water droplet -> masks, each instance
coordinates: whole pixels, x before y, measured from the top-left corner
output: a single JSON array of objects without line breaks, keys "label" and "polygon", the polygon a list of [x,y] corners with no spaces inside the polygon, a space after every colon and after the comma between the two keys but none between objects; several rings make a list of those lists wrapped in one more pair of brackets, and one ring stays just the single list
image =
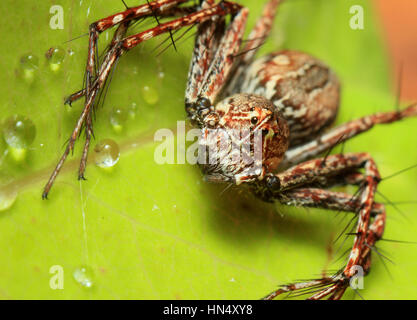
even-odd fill
[{"label": "water droplet", "polygon": [[33,142],[35,138],[36,134],[36,128],[33,122],[28,118],[24,116],[20,115],[13,115],[5,121],[3,128],[3,133],[4,139],[7,144],[8,145],[12,155],[16,160],[22,160],[25,156],[27,149]]},{"label": "water droplet", "polygon": [[65,57],[65,50],[59,47],[53,48],[53,47],[49,49],[45,55],[48,60],[50,69],[54,72],[56,72],[60,69]]},{"label": "water droplet", "polygon": [[83,287],[86,288],[90,288],[94,285],[93,278],[93,274],[92,270],[89,267],[83,266],[80,267],[75,269],[73,273],[73,277],[75,281]]},{"label": "water droplet", "polygon": [[152,211],[156,211],[160,209],[159,208],[155,203],[154,206],[153,205]]},{"label": "water droplet", "polygon": [[136,115],[138,108],[136,103],[134,102],[129,106],[128,110],[129,116],[132,120],[133,119],[137,116]]},{"label": "water droplet", "polygon": [[20,60],[20,65],[23,71],[23,78],[28,82],[33,82],[36,73],[39,67],[39,60],[37,56],[31,54],[27,54],[23,56],[22,56]]},{"label": "water droplet", "polygon": [[6,188],[8,189],[0,187],[0,211],[4,211],[10,208],[14,203],[18,195],[16,190],[14,189]]},{"label": "water droplet", "polygon": [[127,119],[128,115],[125,109],[116,107],[114,108],[113,108],[110,114],[110,122],[113,128],[116,132],[121,132],[123,128],[123,125]]},{"label": "water droplet", "polygon": [[75,54],[74,50],[70,49],[69,48],[67,52],[69,56],[73,56]]},{"label": "water droplet", "polygon": [[161,79],[163,79],[165,77],[165,73],[161,71],[158,73],[158,77]]},{"label": "water droplet", "polygon": [[159,100],[159,96],[157,90],[152,87],[148,86],[144,86],[142,89],[143,98],[147,103],[152,105],[157,103]]},{"label": "water droplet", "polygon": [[105,168],[113,167],[119,160],[120,152],[118,144],[114,141],[110,139],[104,139],[97,144],[94,149],[94,159],[95,163],[98,167]]}]

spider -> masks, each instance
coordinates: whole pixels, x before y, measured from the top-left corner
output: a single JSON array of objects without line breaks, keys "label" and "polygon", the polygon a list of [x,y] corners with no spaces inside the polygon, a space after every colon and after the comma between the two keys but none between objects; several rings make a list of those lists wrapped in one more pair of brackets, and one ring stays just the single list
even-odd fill
[{"label": "spider", "polygon": [[[204,0],[197,5],[188,0],[156,0],[136,7],[132,7],[91,24],[89,30],[89,45],[84,88],[68,97],[66,103],[70,104],[81,97],[85,98],[85,105],[72,133],[65,151],[45,187],[42,197],[46,199],[55,179],[81,131],[85,130],[85,142],[78,174],[79,179],[84,179],[89,146],[92,135],[92,111],[98,94],[103,88],[111,70],[123,54],[145,41],[164,33],[172,33],[182,28],[198,26],[185,95],[185,109],[189,119],[201,132],[200,143],[210,149],[218,146],[218,139],[209,134],[210,130],[232,135],[234,130],[249,132],[250,137],[257,135],[261,137],[261,158],[255,171],[252,162],[246,162],[238,157],[233,157],[231,148],[221,149],[223,156],[219,163],[202,163],[201,167],[207,181],[233,184],[249,190],[266,202],[276,201],[288,205],[320,208],[356,213],[357,223],[353,245],[346,266],[333,275],[305,282],[297,282],[281,286],[265,297],[270,300],[285,292],[312,292],[310,299],[341,299],[358,267],[368,274],[371,266],[371,254],[375,244],[383,235],[386,217],[384,205],[374,201],[377,186],[381,179],[376,163],[368,152],[330,154],[333,147],[379,124],[385,124],[417,115],[417,104],[413,104],[405,109],[369,115],[346,123],[331,129],[339,108],[340,85],[337,77],[327,65],[308,54],[296,51],[286,50],[255,58],[255,54],[270,32],[277,9],[282,0],[269,0],[244,45],[242,45],[248,9],[236,3],[228,1]],[[102,62],[98,64],[97,41],[100,33],[114,26],[118,26],[112,40],[104,54]],[[132,22],[153,16],[159,25],[134,35],[125,36]],[[359,189],[354,195],[328,190],[339,185],[354,185]],[[251,141],[247,153],[253,156],[256,145]],[[169,22],[159,23],[158,19],[172,17]]]}]

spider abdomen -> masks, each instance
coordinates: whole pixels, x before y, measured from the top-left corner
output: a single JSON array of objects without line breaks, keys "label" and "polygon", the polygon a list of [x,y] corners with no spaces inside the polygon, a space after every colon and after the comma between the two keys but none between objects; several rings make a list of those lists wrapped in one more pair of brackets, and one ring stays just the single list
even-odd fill
[{"label": "spider abdomen", "polygon": [[235,93],[251,93],[263,96],[272,102],[283,114],[290,128],[290,145],[293,146],[306,141],[317,135],[324,129],[333,123],[338,111],[340,86],[336,75],[321,61],[307,54],[301,52],[285,50],[267,55],[252,62],[247,69],[242,78],[237,80],[235,86],[231,89]]}]

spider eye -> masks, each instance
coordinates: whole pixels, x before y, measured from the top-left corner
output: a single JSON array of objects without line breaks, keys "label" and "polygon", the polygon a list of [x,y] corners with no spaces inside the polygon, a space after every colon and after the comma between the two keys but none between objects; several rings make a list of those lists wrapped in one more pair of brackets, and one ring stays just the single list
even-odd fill
[{"label": "spider eye", "polygon": [[258,118],[256,117],[252,117],[251,119],[251,123],[255,125],[258,121]]},{"label": "spider eye", "polygon": [[211,105],[211,103],[209,99],[203,97],[199,97],[201,98],[198,98],[197,102],[196,102],[198,109],[202,109],[209,108]]},{"label": "spider eye", "polygon": [[280,187],[280,182],[279,178],[273,175],[271,175],[266,177],[266,184],[269,189],[274,190],[278,190]]},{"label": "spider eye", "polygon": [[262,135],[265,136],[269,133],[269,130],[267,129],[262,129]]}]

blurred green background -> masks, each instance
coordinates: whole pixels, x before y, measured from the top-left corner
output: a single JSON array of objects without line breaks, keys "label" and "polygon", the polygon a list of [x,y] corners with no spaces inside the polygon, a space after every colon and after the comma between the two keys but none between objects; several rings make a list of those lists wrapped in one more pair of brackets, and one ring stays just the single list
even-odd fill
[{"label": "blurred green background", "polygon": [[[288,207],[264,203],[241,191],[204,183],[198,168],[188,165],[157,165],[153,158],[153,133],[160,128],[175,128],[177,120],[185,120],[183,98],[193,39],[178,42],[178,52],[170,48],[160,56],[153,50],[164,38],[154,39],[125,55],[117,67],[103,108],[98,109],[92,149],[99,140],[111,138],[121,147],[121,158],[111,172],[89,164],[86,174],[88,180],[81,183],[77,180],[77,168],[82,145],[80,141],[52,190],[48,201],[41,201],[42,188],[63,150],[64,145],[82,108],[82,102],[75,103],[72,108],[63,107],[63,97],[81,88],[87,50],[87,36],[63,43],[87,32],[89,23],[123,9],[122,1],[115,0],[98,1],[86,0],[19,1],[6,0],[0,3],[0,11],[4,12],[0,40],[0,124],[14,114],[26,115],[35,124],[37,133],[23,160],[17,161],[1,138],[0,145],[0,203],[16,191],[18,197],[11,207],[0,212],[0,298],[8,299],[259,299],[278,285],[296,280],[317,277],[325,270],[339,269],[344,260],[335,261],[351,243],[351,238],[336,252],[343,240],[332,243],[351,218],[328,211]],[[271,37],[261,49],[261,54],[282,48],[300,49],[319,57],[335,70],[344,85],[338,124],[370,113],[394,109],[396,99],[391,90],[384,46],[381,40],[378,21],[368,1],[359,1],[364,9],[364,30],[353,30],[349,27],[350,7],[357,4],[357,0],[287,0],[280,8]],[[366,299],[417,299],[417,245],[381,241],[377,247],[396,264],[380,260],[374,253],[372,270],[359,293]],[[374,156],[383,177],[417,163],[417,119],[411,119],[391,125],[379,127],[346,143],[345,152],[368,151]],[[385,238],[416,242],[417,219],[416,204],[399,204],[395,207],[387,206],[388,217]],[[381,184],[379,191],[393,202],[416,200],[417,170],[410,170]],[[30,82],[25,79],[20,59],[29,54],[39,57],[39,66]],[[67,53],[57,72],[52,71],[45,54],[50,47],[60,47]],[[64,10],[64,30],[54,30],[49,27],[51,5],[61,5]],[[64,290],[50,289],[50,268],[55,265],[62,266],[64,273]],[[250,8],[248,31],[262,11],[258,1],[248,0],[243,3]],[[82,286],[73,277],[84,265],[93,287]],[[115,130],[109,120],[120,108],[121,130]],[[111,38],[111,30],[101,35],[100,48]],[[354,298],[354,292],[350,289],[344,297]],[[126,0],[128,5],[137,5],[134,0]],[[133,103],[138,109],[129,115]],[[387,202],[378,194],[378,201]]]}]

